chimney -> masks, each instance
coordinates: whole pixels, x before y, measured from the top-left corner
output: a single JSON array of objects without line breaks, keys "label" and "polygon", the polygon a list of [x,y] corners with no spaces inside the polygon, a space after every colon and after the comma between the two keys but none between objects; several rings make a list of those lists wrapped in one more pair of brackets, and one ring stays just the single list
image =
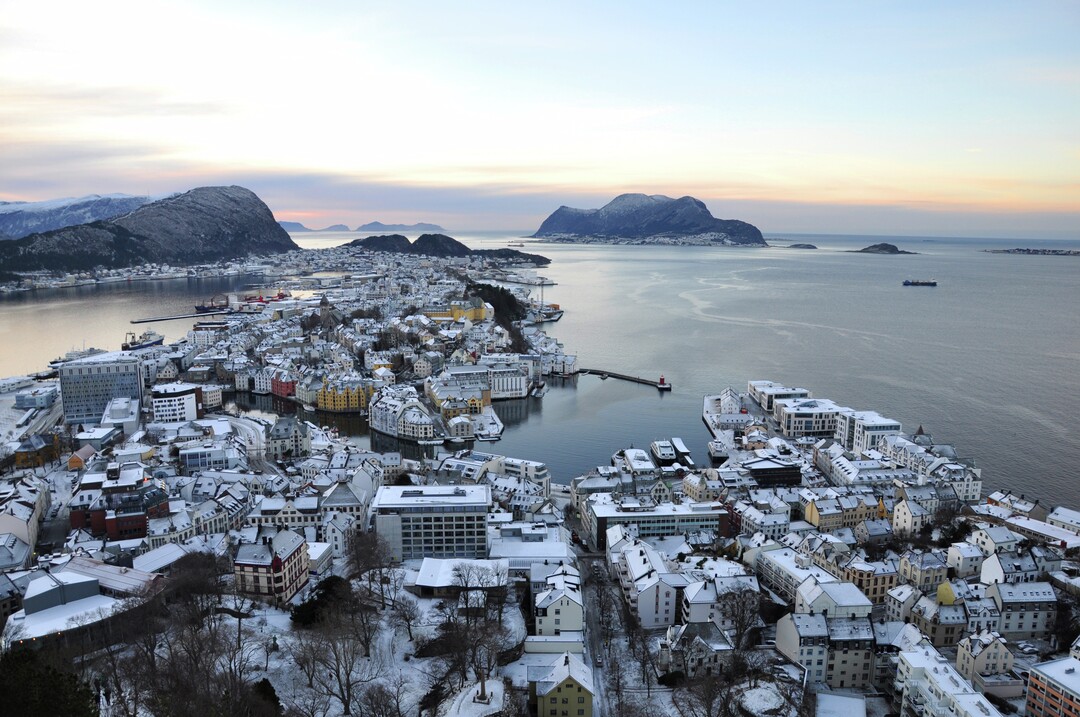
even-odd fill
[{"label": "chimney", "polygon": [[564,666],[569,666],[569,653],[565,653],[564,656]]}]

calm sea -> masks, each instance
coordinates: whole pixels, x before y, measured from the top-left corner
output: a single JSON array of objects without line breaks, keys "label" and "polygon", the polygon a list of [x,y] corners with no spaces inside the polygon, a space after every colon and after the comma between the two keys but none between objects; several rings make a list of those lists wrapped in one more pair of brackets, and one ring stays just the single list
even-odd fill
[{"label": "calm sea", "polygon": [[[1080,248],[1080,242],[980,239],[770,235],[775,243],[812,242],[818,250],[563,245],[526,243],[524,250],[546,255],[554,261],[540,272],[556,282],[542,297],[565,308],[564,319],[547,327],[585,367],[669,379],[675,389],[665,395],[645,386],[585,375],[552,387],[542,400],[528,399],[498,406],[507,428],[502,441],[477,448],[545,461],[560,482],[606,462],[617,449],[680,435],[701,463],[709,435],[700,419],[701,397],[730,385],[741,391],[749,379],[769,379],[800,386],[852,408],[875,410],[913,430],[919,425],[981,466],[986,485],[1080,508],[1080,433],[1073,424],[1080,387],[1080,258],[995,255],[980,250],[1018,246]],[[0,376],[35,370],[60,353],[83,344],[117,349],[131,317],[185,312],[191,304],[248,282],[249,278],[159,282],[24,294],[0,301]],[[514,237],[507,234],[458,234],[471,248],[500,248]],[[296,234],[295,239],[304,247],[334,246],[356,234]],[[881,256],[848,252],[884,240],[917,255]],[[191,328],[191,320],[153,325],[172,340]],[[937,279],[937,288],[903,288],[904,278]]]}]

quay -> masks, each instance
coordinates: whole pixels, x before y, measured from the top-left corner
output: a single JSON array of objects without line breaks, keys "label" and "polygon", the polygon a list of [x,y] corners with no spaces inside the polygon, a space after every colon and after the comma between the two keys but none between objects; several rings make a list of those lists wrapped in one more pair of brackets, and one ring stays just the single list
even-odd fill
[{"label": "quay", "polygon": [[193,313],[180,315],[161,317],[155,317],[135,319],[130,320],[130,324],[138,324],[190,318],[195,318],[232,313],[229,309],[221,309],[223,310],[198,313]]},{"label": "quay", "polygon": [[579,375],[598,375],[601,379],[605,379],[609,377],[651,386],[661,391],[672,390],[672,384],[666,380],[663,375],[657,380],[633,376],[616,372],[599,369],[583,368],[579,368],[575,373]]}]

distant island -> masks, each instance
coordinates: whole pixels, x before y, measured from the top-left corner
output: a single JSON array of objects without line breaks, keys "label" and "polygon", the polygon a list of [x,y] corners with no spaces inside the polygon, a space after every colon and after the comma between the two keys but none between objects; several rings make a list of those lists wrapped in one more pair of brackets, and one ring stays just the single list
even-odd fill
[{"label": "distant island", "polygon": [[907,255],[918,254],[915,252],[901,250],[895,245],[888,243],[878,243],[859,250],[849,250],[850,253],[864,253],[888,255],[892,255],[909,254]]},{"label": "distant island", "polygon": [[374,221],[357,227],[356,232],[385,232],[389,231],[396,232],[433,232],[442,233],[446,231],[444,228],[436,224],[428,223],[417,223],[408,225],[404,224],[385,224],[378,221]]},{"label": "distant island", "polygon": [[278,221],[279,225],[288,232],[311,232],[313,230],[298,222],[284,221]]},{"label": "distant island", "polygon": [[984,249],[983,252],[997,254],[1015,254],[1028,255],[1051,256],[1080,256],[1080,250],[1062,249],[1045,249],[1023,248],[1015,248],[1011,249]]},{"label": "distant island", "polygon": [[816,245],[805,243],[797,243],[786,246],[786,248],[793,249],[819,249]]},{"label": "distant island", "polygon": [[407,237],[398,234],[361,237],[350,242],[347,246],[361,248],[373,251],[441,257],[483,257],[492,259],[525,262],[538,266],[550,265],[550,259],[540,255],[526,253],[511,249],[477,250],[471,249],[459,241],[443,234],[424,234],[417,238],[415,242],[410,242]]},{"label": "distant island", "polygon": [[315,231],[330,232],[330,231],[339,232],[350,231],[349,227],[343,224],[335,224]]},{"label": "distant island", "polygon": [[545,219],[533,237],[555,242],[631,244],[673,244],[747,246],[767,246],[759,229],[746,221],[715,219],[701,200],[688,196],[675,199],[661,195],[622,194],[599,209],[582,209],[562,206]]}]

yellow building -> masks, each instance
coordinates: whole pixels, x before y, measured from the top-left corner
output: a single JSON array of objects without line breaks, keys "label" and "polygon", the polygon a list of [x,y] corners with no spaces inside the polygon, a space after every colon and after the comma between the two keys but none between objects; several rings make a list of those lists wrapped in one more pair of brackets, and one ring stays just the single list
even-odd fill
[{"label": "yellow building", "polygon": [[577,656],[568,652],[556,657],[550,666],[538,666],[530,668],[528,674],[531,701],[534,701],[536,717],[592,717],[594,693],[592,674],[591,669]]},{"label": "yellow building", "polygon": [[422,313],[432,319],[437,320],[447,320],[458,321],[463,319],[475,323],[491,318],[488,314],[486,304],[478,297],[471,297],[467,299],[451,301],[447,304],[430,305],[423,308]]},{"label": "yellow building", "polygon": [[327,380],[317,394],[317,405],[320,410],[339,412],[365,412],[374,390],[373,382],[360,379]]}]

